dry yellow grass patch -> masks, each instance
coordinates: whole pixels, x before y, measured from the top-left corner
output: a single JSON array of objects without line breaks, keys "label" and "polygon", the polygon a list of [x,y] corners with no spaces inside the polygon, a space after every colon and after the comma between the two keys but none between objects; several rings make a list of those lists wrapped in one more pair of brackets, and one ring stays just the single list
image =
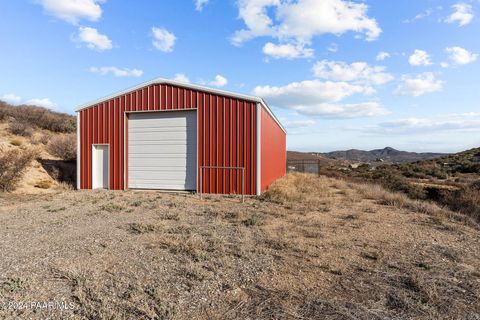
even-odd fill
[{"label": "dry yellow grass patch", "polygon": [[24,143],[23,142],[21,139],[15,138],[11,140],[10,143],[11,145],[16,146],[20,146]]},{"label": "dry yellow grass patch", "polygon": [[316,207],[319,211],[325,204],[327,209],[344,206],[348,203],[353,203],[368,202],[396,208],[407,212],[425,214],[432,216],[438,219],[447,219],[465,222],[472,226],[478,226],[472,219],[429,201],[414,200],[402,193],[397,193],[389,191],[379,185],[364,183],[366,184],[347,182],[342,180],[309,174],[299,173],[289,173],[283,178],[275,182],[262,197],[274,203],[287,204],[304,205],[311,208]]},{"label": "dry yellow grass patch", "polygon": [[51,188],[53,183],[51,180],[41,180],[34,184],[35,188],[47,189]]},{"label": "dry yellow grass patch", "polygon": [[310,174],[298,173],[289,173],[283,178],[272,184],[263,197],[268,200],[279,203],[294,202],[299,202],[307,204],[317,204],[321,201],[324,200],[332,195],[331,189],[329,188],[332,179],[325,177],[318,177]]},{"label": "dry yellow grass patch", "polygon": [[474,220],[464,215],[452,211],[447,208],[428,201],[416,200],[410,199],[407,195],[400,193],[394,193],[386,190],[382,187],[378,185],[368,184],[351,184],[363,197],[376,201],[379,204],[393,207],[411,212],[425,214],[438,218],[445,218],[458,221],[462,221],[472,226],[478,226],[474,221]]}]

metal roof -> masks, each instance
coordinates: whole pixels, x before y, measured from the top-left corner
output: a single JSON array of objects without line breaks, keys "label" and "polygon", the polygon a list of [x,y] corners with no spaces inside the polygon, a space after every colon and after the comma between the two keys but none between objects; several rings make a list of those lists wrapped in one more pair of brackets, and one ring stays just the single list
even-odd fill
[{"label": "metal roof", "polygon": [[75,112],[78,112],[121,95],[123,95],[141,88],[155,84],[167,84],[186,88],[230,97],[235,98],[256,102],[261,104],[277,123],[286,134],[286,130],[262,98],[255,96],[242,94],[224,90],[215,89],[199,85],[191,84],[168,79],[162,78],[155,78],[155,79],[142,83],[138,85],[104,97],[79,106],[75,108]]}]

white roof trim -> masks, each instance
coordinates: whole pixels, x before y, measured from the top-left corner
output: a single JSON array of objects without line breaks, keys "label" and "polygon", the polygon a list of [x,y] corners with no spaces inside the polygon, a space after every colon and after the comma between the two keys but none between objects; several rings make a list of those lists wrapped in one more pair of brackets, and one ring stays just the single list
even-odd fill
[{"label": "white roof trim", "polygon": [[78,112],[103,102],[114,98],[118,96],[123,95],[141,88],[154,84],[168,84],[178,86],[195,90],[203,91],[211,93],[235,98],[256,102],[261,104],[264,108],[272,117],[284,132],[286,133],[286,130],[262,98],[255,96],[247,95],[223,90],[215,89],[203,86],[185,83],[173,80],[166,79],[162,78],[158,78],[151,80],[113,94],[79,106],[75,108],[75,112]]}]

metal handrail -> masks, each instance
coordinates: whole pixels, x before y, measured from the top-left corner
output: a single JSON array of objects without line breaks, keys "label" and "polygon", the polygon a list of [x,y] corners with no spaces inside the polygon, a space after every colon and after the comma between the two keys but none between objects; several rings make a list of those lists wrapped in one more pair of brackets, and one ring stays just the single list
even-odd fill
[{"label": "metal handrail", "polygon": [[242,172],[242,192],[241,199],[242,203],[244,203],[245,185],[244,181],[245,179],[245,167],[235,167],[215,166],[200,166],[200,199],[203,199],[203,169],[222,169],[241,170]]}]

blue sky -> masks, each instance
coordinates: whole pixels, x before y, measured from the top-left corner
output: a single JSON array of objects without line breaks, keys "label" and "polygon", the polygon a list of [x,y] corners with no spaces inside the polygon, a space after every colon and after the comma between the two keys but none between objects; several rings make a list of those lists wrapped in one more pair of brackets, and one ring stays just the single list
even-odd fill
[{"label": "blue sky", "polygon": [[76,106],[157,77],[171,78],[233,91],[262,96],[288,129],[288,150],[327,151],[350,148],[369,149],[391,146],[403,150],[452,152],[480,146],[480,40],[479,0],[450,1],[444,0],[387,1],[383,0],[354,1],[336,0],[170,0],[148,1],[80,0],[5,0],[0,2],[0,10],[4,13],[0,22],[1,56],[0,63],[0,98],[14,104],[34,103],[71,114]]}]

